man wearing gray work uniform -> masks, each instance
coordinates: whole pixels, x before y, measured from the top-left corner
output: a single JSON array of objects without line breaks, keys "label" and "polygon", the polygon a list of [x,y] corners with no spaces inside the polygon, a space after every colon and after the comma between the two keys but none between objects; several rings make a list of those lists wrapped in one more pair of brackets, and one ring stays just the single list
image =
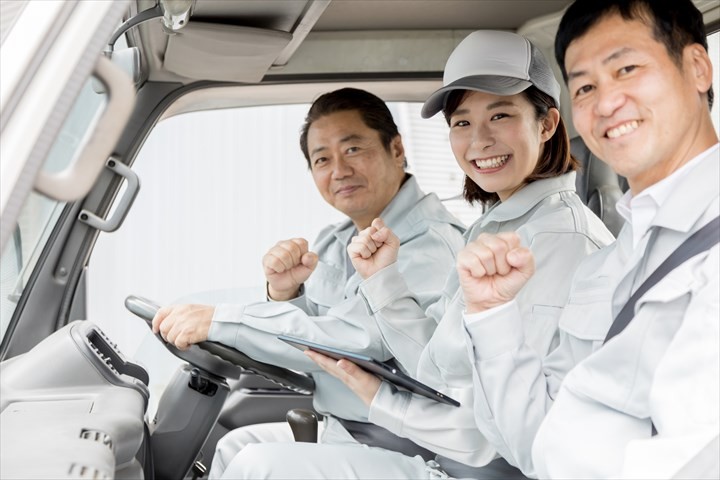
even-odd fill
[{"label": "man wearing gray work uniform", "polygon": [[[463,245],[463,227],[444,207],[434,194],[424,195],[413,177],[405,172],[405,156],[401,137],[386,105],[381,99],[365,91],[346,88],[322,95],[311,106],[301,133],[300,144],[318,190],[328,203],[348,216],[344,222],[326,227],[314,242],[315,252],[309,251],[306,239],[292,239],[279,242],[262,258],[270,301],[246,305],[176,305],[160,309],[153,322],[153,329],[181,349],[206,339],[227,344],[262,362],[311,373],[315,381],[314,408],[325,416],[322,443],[362,443],[401,452],[406,455],[422,455],[432,458],[434,454],[367,421],[368,409],[344,384],[325,373],[300,351],[276,339],[279,333],[366,354],[381,360],[389,360],[392,356],[385,346],[376,323],[357,294],[360,277],[349,262],[346,248],[352,237],[379,216],[400,238],[401,245],[398,266],[424,309],[439,299],[444,280],[453,267],[455,254]],[[209,478],[219,478],[230,461],[247,443],[292,441],[291,431],[285,423],[250,426],[231,431],[218,443]],[[407,324],[405,328],[427,330],[425,323],[435,320],[423,318]]]}]

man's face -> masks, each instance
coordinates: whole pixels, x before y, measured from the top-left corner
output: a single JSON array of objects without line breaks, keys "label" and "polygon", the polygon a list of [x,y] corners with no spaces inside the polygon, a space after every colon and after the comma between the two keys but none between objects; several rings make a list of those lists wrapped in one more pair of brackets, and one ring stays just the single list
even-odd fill
[{"label": "man's face", "polygon": [[312,123],[308,132],[308,147],[312,175],[319,192],[328,203],[351,218],[358,229],[366,228],[380,214],[393,198],[397,192],[404,176],[404,152],[400,136],[396,137],[391,143],[389,152],[383,147],[379,133],[366,125],[358,111],[353,110],[333,113],[322,117]]},{"label": "man's face", "polygon": [[708,115],[705,100],[699,93],[702,87],[697,80],[693,56],[697,49],[689,46],[684,50],[682,69],[671,58],[664,45],[653,38],[651,28],[638,20],[627,21],[618,15],[610,15],[600,21],[585,34],[571,42],[566,53],[565,64],[575,126],[590,150],[628,180],[631,190],[636,194],[667,176],[698,154],[698,135],[703,118]]}]

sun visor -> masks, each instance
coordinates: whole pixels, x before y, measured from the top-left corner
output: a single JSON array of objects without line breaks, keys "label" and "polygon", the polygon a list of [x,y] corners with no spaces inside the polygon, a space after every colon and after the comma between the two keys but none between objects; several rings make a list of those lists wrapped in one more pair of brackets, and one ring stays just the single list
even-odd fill
[{"label": "sun visor", "polygon": [[248,27],[223,25],[199,22],[189,22],[182,30],[169,37],[164,62],[165,69],[182,76],[195,79],[211,79],[221,81],[232,81],[252,83],[260,81],[274,61],[292,39],[292,35],[286,32]]}]

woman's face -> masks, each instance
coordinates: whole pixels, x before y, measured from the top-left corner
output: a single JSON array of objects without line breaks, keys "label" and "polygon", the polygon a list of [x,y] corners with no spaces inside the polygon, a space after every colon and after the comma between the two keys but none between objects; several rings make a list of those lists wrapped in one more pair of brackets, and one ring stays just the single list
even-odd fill
[{"label": "woman's face", "polygon": [[503,202],[523,186],[527,177],[532,173],[541,154],[544,142],[553,136],[559,120],[559,114],[556,109],[551,109],[545,119],[537,120],[534,107],[524,95],[501,96],[482,92],[470,91],[450,116],[450,131],[449,138],[454,155],[463,172],[484,191],[497,193]]}]

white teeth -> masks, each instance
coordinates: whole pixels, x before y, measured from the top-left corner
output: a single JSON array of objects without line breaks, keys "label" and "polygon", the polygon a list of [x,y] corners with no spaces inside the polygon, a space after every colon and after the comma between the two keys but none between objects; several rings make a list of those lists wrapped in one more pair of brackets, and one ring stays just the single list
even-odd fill
[{"label": "white teeth", "polygon": [[487,159],[481,160],[475,160],[474,162],[479,169],[497,168],[507,162],[509,155],[503,155]]},{"label": "white teeth", "polygon": [[626,134],[630,133],[638,128],[638,121],[632,121],[622,125],[616,128],[612,129],[607,132],[607,137],[612,139],[617,138]]}]

